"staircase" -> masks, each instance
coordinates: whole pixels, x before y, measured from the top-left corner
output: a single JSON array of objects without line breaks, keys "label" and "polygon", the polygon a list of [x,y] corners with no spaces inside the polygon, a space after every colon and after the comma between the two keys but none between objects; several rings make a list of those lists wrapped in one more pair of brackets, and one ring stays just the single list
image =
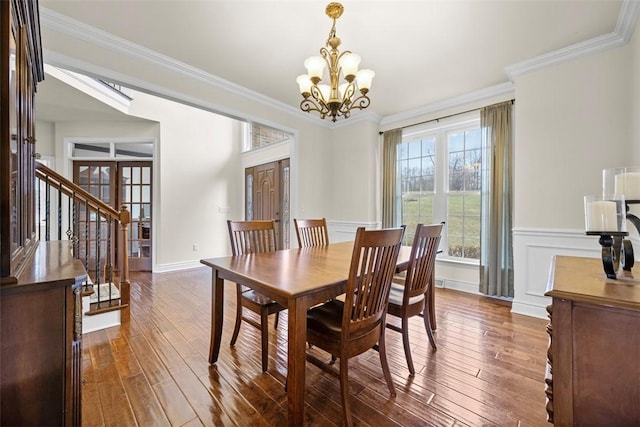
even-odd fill
[{"label": "staircase", "polygon": [[83,333],[119,325],[123,315],[128,315],[128,308],[130,300],[130,290],[127,242],[128,226],[130,222],[130,214],[125,205],[118,211],[43,164],[36,162],[35,170],[37,193],[35,209],[38,238],[40,241],[59,240],[72,240],[73,257],[82,261],[88,274],[87,279],[83,286]]}]

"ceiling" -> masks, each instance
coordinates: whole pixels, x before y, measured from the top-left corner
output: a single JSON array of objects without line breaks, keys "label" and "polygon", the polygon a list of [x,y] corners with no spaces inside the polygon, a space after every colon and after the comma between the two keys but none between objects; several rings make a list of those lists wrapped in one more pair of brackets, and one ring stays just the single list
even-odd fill
[{"label": "ceiling", "polygon": [[[383,117],[413,110],[508,82],[507,68],[561,49],[614,32],[623,4],[623,0],[497,0],[471,0],[381,1],[344,0],[344,14],[337,20],[336,33],[342,40],[342,48],[362,55],[361,68],[370,68],[376,72],[370,95],[372,101],[369,110]],[[332,23],[324,11],[328,1],[300,0],[296,1],[242,0],[225,1],[153,0],[40,0],[40,7],[68,17],[283,103],[297,109],[301,99],[295,79],[304,72],[303,62],[308,56],[316,55],[325,42]],[[74,105],[83,105],[82,117],[104,114],[103,119],[110,120],[122,114],[102,106],[93,106],[90,99],[81,100],[82,94],[48,77],[38,88],[36,112],[39,118],[50,120],[81,113]],[[46,60],[47,39],[42,40]]]}]

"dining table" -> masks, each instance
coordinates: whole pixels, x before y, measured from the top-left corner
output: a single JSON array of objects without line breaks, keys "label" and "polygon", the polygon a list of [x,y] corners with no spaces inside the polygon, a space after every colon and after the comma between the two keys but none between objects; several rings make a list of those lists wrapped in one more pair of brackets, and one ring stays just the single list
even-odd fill
[{"label": "dining table", "polygon": [[[272,299],[288,309],[288,339],[287,384],[288,424],[292,426],[303,426],[306,353],[307,309],[331,299],[345,292],[353,248],[353,240],[316,247],[295,248],[262,253],[202,259],[201,263],[212,269],[212,288],[211,331],[209,357],[209,364],[217,363],[220,349],[223,320],[224,280],[231,281],[253,289]],[[402,246],[397,260],[397,272],[407,270],[411,247]],[[435,330],[435,317],[431,311],[433,321],[432,325]],[[429,301],[433,303],[433,293]]]}]

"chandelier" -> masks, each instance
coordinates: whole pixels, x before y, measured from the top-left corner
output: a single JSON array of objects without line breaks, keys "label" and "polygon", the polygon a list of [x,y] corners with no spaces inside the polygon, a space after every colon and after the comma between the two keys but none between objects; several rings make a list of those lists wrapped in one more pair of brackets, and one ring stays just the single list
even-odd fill
[{"label": "chandelier", "polygon": [[[327,5],[325,12],[334,21],[325,45],[320,50],[321,56],[312,56],[303,61],[308,74],[299,75],[297,80],[303,99],[299,107],[305,112],[318,111],[322,119],[329,115],[335,123],[339,115],[348,118],[352,109],[356,108],[361,110],[367,108],[370,104],[368,94],[375,73],[371,70],[357,70],[361,60],[360,56],[349,51],[340,52],[338,48],[342,42],[336,35],[335,25],[338,18],[342,15],[344,9],[341,3],[333,2]],[[329,76],[329,84],[320,84],[325,66],[327,67]],[[340,83],[341,74],[345,82]],[[359,96],[355,91],[359,89]]]}]

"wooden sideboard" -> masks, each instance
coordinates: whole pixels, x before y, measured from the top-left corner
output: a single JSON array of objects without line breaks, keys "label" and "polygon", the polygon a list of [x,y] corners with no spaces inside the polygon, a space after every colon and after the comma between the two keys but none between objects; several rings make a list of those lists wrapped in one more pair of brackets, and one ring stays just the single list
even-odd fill
[{"label": "wooden sideboard", "polygon": [[86,272],[80,260],[72,258],[70,241],[57,241],[39,244],[30,263],[25,268],[16,283],[5,283],[0,286],[0,379],[1,383],[0,400],[0,425],[41,426],[48,425],[81,426],[82,336],[82,312],[80,288],[86,277]]},{"label": "wooden sideboard", "polygon": [[552,304],[547,308],[551,321],[547,328],[550,336],[546,379],[547,409],[549,421],[559,426],[640,426],[640,280],[631,278],[616,280],[606,278],[600,259],[560,256],[553,259],[546,295],[552,297]]}]

